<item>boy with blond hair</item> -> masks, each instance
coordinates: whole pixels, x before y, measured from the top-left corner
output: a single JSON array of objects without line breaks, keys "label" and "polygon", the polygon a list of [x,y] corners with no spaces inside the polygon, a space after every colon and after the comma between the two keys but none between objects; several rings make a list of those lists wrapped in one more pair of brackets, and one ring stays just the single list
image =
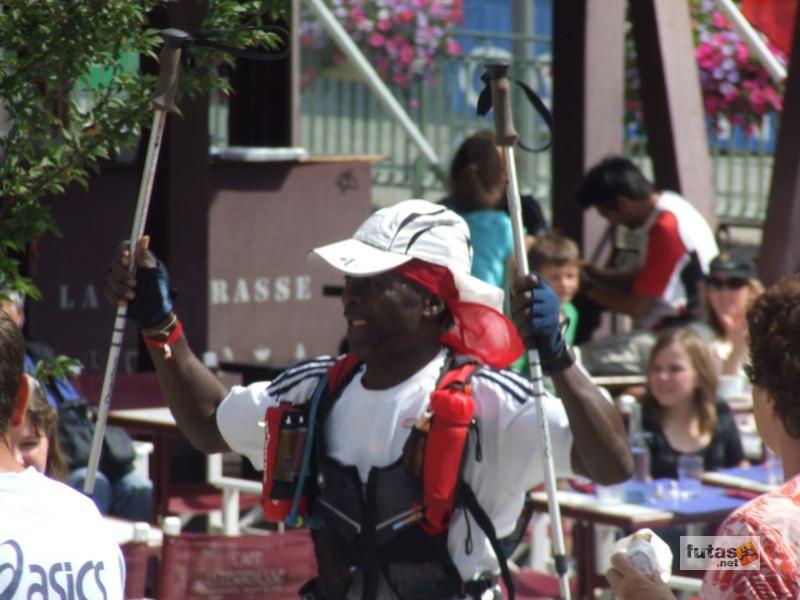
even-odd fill
[{"label": "boy with blond hair", "polygon": [[558,233],[551,231],[537,238],[535,243],[529,252],[528,258],[530,267],[539,273],[550,286],[558,297],[561,307],[561,320],[567,323],[564,336],[568,343],[573,344],[577,329],[578,313],[571,301],[579,289],[581,260],[580,253],[577,245],[573,240]]}]

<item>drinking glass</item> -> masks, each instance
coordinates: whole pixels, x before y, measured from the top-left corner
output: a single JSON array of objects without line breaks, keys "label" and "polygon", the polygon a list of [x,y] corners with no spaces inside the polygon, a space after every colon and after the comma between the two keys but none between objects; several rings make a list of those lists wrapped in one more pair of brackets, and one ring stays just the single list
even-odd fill
[{"label": "drinking glass", "polygon": [[701,486],[701,480],[704,470],[704,463],[702,455],[692,454],[682,454],[678,456],[677,466],[678,484],[681,491],[692,492],[698,492]]},{"label": "drinking glass", "polygon": [[612,485],[598,485],[596,489],[596,496],[599,503],[620,503],[624,498],[624,494],[625,488],[624,484],[614,484]]},{"label": "drinking glass", "polygon": [[765,461],[764,465],[767,472],[768,482],[771,485],[776,485],[781,484],[784,480],[783,468],[781,459],[771,450],[765,446]]}]

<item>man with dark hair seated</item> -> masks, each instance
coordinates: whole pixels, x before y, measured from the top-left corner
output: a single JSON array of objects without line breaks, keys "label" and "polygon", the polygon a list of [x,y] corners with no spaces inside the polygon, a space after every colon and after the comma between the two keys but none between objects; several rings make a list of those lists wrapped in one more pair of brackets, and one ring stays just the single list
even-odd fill
[{"label": "man with dark hair seated", "polygon": [[637,241],[638,263],[634,269],[609,269],[587,264],[582,282],[586,296],[604,308],[632,316],[640,329],[656,329],[686,321],[695,314],[699,306],[698,289],[711,260],[718,254],[717,245],[708,223],[692,204],[675,192],[657,190],[634,163],[625,157],[612,156],[595,165],[583,178],[577,197],[578,203],[585,209],[593,206],[612,225],[621,224],[632,231]]}]

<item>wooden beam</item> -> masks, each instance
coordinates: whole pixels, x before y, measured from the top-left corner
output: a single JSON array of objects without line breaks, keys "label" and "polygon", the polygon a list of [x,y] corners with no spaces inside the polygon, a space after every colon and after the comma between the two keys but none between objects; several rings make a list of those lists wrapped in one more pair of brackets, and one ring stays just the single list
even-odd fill
[{"label": "wooden beam", "polygon": [[714,207],[715,203],[710,153],[707,142],[705,120],[698,73],[695,57],[688,3],[674,0],[633,0],[630,4],[630,16],[637,57],[645,124],[648,138],[648,150],[653,162],[654,178],[657,189],[677,190],[695,205],[713,227],[716,222]]},{"label": "wooden beam", "polygon": [[[208,287],[208,250],[206,241],[208,226],[208,209],[212,192],[209,164],[209,98],[207,94],[200,94],[193,98],[183,96],[180,101],[181,116],[172,115],[168,118],[160,166],[160,189],[167,203],[166,220],[167,248],[165,261],[170,267],[170,283],[179,293],[196,294],[180,304],[181,319],[191,346],[200,352],[208,348],[208,301],[204,294]],[[200,31],[206,11],[206,4],[195,2],[177,2],[167,4],[168,25],[190,32]]]},{"label": "wooden beam", "polygon": [[[608,225],[594,209],[585,211],[578,205],[575,196],[584,173],[606,155],[623,153],[624,95],[624,46],[625,0],[559,0],[553,3],[554,90],[552,103],[555,126],[552,159],[553,183],[553,225],[563,233],[578,242],[585,257],[604,265],[610,256],[610,244],[598,253]],[[611,332],[611,321],[609,313],[600,314],[594,304],[579,295],[577,300],[582,316],[579,326],[579,339],[584,340],[594,332]]]},{"label": "wooden beam", "polygon": [[592,253],[606,228],[605,223],[594,210],[584,212],[575,200],[577,188],[585,172],[606,155],[622,153],[623,147],[624,92],[624,44],[625,0],[605,0],[601,2],[585,0],[560,0],[553,4],[554,93],[552,103],[555,126],[553,153],[553,225],[566,234],[579,242],[585,255]]},{"label": "wooden beam", "polygon": [[797,133],[800,127],[800,36],[800,12],[798,10],[794,26],[794,37],[784,101],[784,109],[781,119],[774,159],[773,173],[769,192],[767,213],[762,235],[762,243],[759,256],[759,271],[761,279],[768,286],[786,275],[797,272],[800,265],[800,235],[797,229],[800,219],[800,137]]}]

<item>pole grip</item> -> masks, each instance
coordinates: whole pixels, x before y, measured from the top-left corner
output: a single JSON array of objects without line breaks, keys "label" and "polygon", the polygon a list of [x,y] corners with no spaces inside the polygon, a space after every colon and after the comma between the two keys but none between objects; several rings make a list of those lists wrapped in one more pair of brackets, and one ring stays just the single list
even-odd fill
[{"label": "pole grip", "polygon": [[514,127],[511,107],[510,88],[510,82],[507,75],[509,65],[504,63],[487,63],[485,67],[490,78],[490,85],[492,100],[493,115],[496,135],[496,144],[504,146],[514,146],[519,138],[518,134]]},{"label": "pole grip", "polygon": [[170,28],[160,32],[164,42],[159,55],[160,66],[157,85],[151,97],[151,104],[155,110],[160,110],[174,113],[178,112],[175,102],[175,98],[180,72],[181,46],[189,38],[189,34],[179,29]]}]

